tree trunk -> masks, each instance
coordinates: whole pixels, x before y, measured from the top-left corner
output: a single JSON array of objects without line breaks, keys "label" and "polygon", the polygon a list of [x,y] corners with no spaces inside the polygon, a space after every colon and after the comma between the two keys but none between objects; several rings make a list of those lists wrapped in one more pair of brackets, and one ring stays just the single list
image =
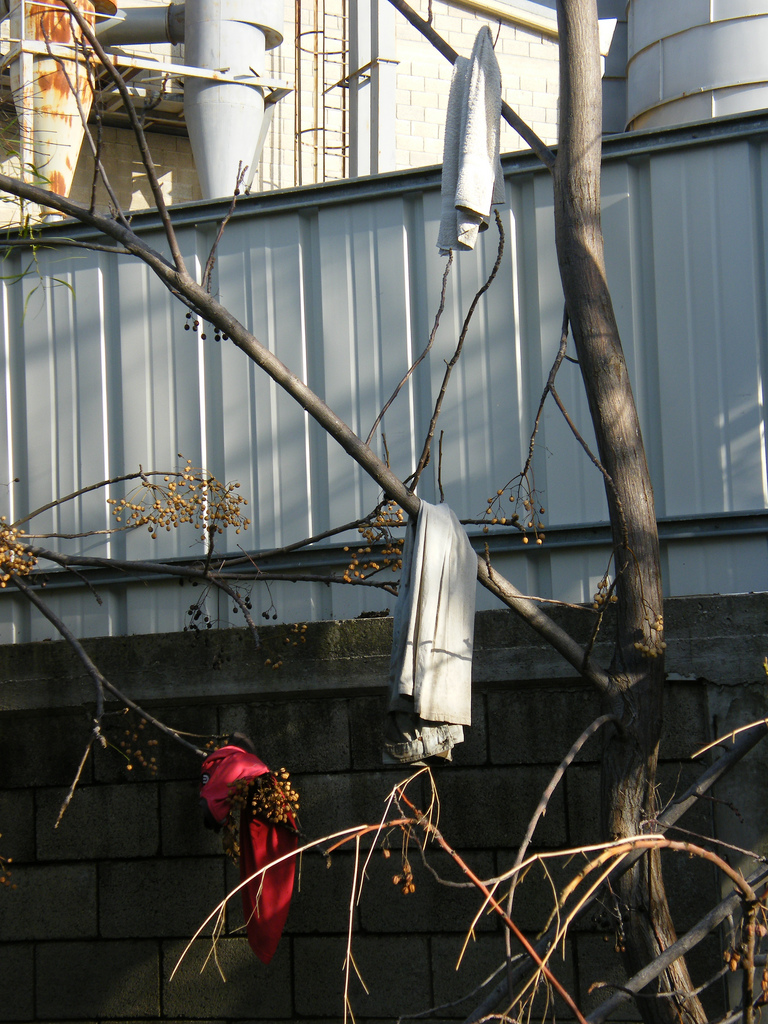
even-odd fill
[{"label": "tree trunk", "polygon": [[[613,539],[618,618],[616,640],[605,710],[617,716],[624,726],[607,734],[602,769],[603,826],[607,840],[639,833],[656,814],[654,788],[661,726],[664,674],[661,572],[653,495],[638,419],[605,275],[600,215],[601,116],[601,83],[596,0],[558,0],[558,20],[560,39],[560,137],[554,173],[556,246],[567,308],[596,435],[600,461],[609,478],[606,487]],[[624,921],[620,943],[629,973],[633,974],[676,940],[660,870],[659,854],[648,854],[618,881],[617,893]],[[678,961],[663,980],[660,988],[681,993],[672,999],[640,999],[640,1011],[647,1024],[668,1024],[681,1018],[699,1022],[706,1019],[698,998],[684,995],[693,988],[684,962]]]}]

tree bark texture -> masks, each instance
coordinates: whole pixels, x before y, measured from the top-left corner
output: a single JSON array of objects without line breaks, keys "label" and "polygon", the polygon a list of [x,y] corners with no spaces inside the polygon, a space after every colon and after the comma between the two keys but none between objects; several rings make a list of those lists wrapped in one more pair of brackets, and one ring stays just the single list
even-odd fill
[{"label": "tree bark texture", "polygon": [[[603,694],[604,711],[615,715],[623,724],[606,732],[602,771],[602,814],[606,840],[640,833],[656,816],[655,779],[661,726],[664,678],[662,595],[659,549],[653,495],[638,418],[606,279],[600,216],[601,122],[601,77],[596,0],[558,0],[558,20],[560,40],[560,137],[554,171],[556,245],[566,304],[595,431],[600,461],[610,480],[606,488],[612,531],[618,612],[614,653],[609,672],[610,687]],[[664,889],[658,851],[644,857],[619,881],[617,893],[624,922],[619,941],[630,976],[676,940]],[[698,998],[684,995],[693,988],[685,965],[680,960],[666,974],[660,988],[680,992],[676,998],[640,999],[640,1010],[647,1024],[670,1024],[681,1019],[700,1022],[706,1019]],[[651,650],[637,650],[635,643]]]}]

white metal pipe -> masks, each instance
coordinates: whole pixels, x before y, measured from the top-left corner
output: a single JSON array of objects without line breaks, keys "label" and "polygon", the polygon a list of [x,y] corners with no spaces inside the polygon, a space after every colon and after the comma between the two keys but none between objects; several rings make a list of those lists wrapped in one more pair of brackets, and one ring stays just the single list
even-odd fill
[{"label": "white metal pipe", "polygon": [[184,3],[159,6],[128,7],[120,9],[114,18],[97,23],[96,30],[100,42],[106,46],[148,44],[166,42],[177,44],[184,42]]}]

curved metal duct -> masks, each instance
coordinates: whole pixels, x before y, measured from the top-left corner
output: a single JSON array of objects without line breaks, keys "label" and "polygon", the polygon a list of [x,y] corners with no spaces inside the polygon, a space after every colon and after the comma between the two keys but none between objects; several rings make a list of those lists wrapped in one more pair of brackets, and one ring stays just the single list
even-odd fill
[{"label": "curved metal duct", "polygon": [[661,127],[768,107],[768,67],[765,56],[768,46],[768,3],[764,0],[730,0],[726,3],[711,4],[709,0],[687,0],[673,4],[666,0],[630,0],[628,11],[627,116],[630,129]]},{"label": "curved metal duct", "polygon": [[282,0],[187,0],[185,14],[185,61],[188,65],[221,72],[230,77],[242,77],[244,83],[220,82],[188,77],[185,83],[184,112],[203,197],[207,199],[232,195],[236,183],[239,163],[244,167],[252,162],[258,145],[264,113],[264,91],[253,84],[258,76],[264,76],[266,50],[279,45],[282,40],[284,5]]},{"label": "curved metal duct", "polygon": [[96,26],[96,32],[100,42],[105,46],[135,45],[168,42],[175,44],[184,43],[184,3],[172,3],[166,6],[122,7],[115,17]]}]

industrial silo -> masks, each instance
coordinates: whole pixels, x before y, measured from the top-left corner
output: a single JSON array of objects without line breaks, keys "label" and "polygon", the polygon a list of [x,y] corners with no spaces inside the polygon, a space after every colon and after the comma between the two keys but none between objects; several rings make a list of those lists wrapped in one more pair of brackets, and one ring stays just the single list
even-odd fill
[{"label": "industrial silo", "polygon": [[661,127],[750,111],[768,107],[768,4],[763,0],[628,0],[627,120],[629,129]]}]

